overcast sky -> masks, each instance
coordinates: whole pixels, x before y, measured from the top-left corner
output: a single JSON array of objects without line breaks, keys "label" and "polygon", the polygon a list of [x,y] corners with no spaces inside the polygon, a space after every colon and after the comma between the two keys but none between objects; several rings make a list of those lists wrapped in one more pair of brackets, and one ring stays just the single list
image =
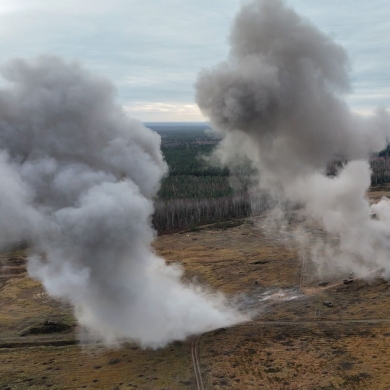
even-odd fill
[{"label": "overcast sky", "polygon": [[[0,63],[15,57],[29,58],[41,54],[53,54],[82,62],[85,66],[110,78],[118,89],[118,98],[130,115],[145,121],[204,121],[194,102],[194,82],[200,69],[210,67],[225,59],[228,51],[227,39],[232,21],[242,2],[238,0],[27,0],[0,0]],[[286,2],[309,19],[346,48],[350,56],[352,68],[353,92],[349,99],[352,108],[359,113],[368,114],[378,106],[390,106],[390,0],[287,0]]]}]

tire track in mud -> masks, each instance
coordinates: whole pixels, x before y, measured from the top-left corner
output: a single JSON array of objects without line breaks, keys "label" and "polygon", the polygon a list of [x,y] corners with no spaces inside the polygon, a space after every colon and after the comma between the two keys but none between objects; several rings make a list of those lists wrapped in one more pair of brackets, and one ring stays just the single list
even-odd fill
[{"label": "tire track in mud", "polygon": [[196,390],[205,390],[205,389],[201,372],[199,356],[198,351],[198,346],[201,335],[200,335],[193,337],[191,344],[191,352],[196,382]]}]

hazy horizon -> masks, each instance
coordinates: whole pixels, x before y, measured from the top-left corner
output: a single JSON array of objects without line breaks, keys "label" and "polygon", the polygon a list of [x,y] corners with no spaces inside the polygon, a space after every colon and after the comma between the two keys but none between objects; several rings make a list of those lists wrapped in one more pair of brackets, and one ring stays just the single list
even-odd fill
[{"label": "hazy horizon", "polygon": [[[163,0],[154,4],[120,0],[88,2],[39,0],[33,2],[25,0],[14,1],[3,0],[0,6],[0,45],[3,63],[9,59],[17,57],[29,59],[42,54],[56,55],[69,60],[76,60],[92,71],[110,79],[117,89],[117,96],[128,115],[145,122],[201,122],[205,120],[194,101],[194,84],[199,71],[209,67],[225,58],[229,51],[228,40],[230,28],[242,1],[235,0],[207,2],[203,0],[178,3],[171,0]],[[390,77],[390,70],[387,66],[390,26],[387,16],[390,10],[390,3],[383,0],[346,2],[314,0],[288,0],[286,3],[317,26],[326,34],[344,47],[349,54],[352,71],[352,91],[348,101],[354,111],[364,115],[370,114],[376,107],[390,105],[390,89],[387,84]]]}]

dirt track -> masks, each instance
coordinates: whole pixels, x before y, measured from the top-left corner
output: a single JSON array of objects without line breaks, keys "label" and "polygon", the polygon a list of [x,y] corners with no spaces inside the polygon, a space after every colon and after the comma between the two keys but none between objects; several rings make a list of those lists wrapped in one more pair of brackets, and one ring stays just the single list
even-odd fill
[{"label": "dirt track", "polygon": [[198,349],[198,344],[199,338],[202,336],[195,336],[192,341],[191,346],[191,353],[193,364],[196,382],[196,390],[205,390],[204,386],[201,371],[199,358]]}]

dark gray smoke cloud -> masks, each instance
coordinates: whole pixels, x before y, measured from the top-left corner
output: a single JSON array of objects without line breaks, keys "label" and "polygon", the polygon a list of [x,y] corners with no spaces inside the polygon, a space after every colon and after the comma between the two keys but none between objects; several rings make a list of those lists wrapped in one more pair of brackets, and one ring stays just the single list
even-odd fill
[{"label": "dark gray smoke cloud", "polygon": [[[238,155],[249,157],[258,172],[259,191],[265,190],[278,199],[285,199],[305,205],[306,211],[324,226],[327,231],[341,236],[340,247],[337,251],[326,248],[328,256],[315,258],[319,263],[332,262],[340,269],[354,269],[361,275],[367,275],[373,270],[384,267],[384,275],[390,278],[389,245],[387,241],[390,231],[388,212],[389,202],[384,200],[380,205],[372,206],[380,215],[378,222],[370,219],[370,206],[364,195],[370,184],[370,169],[368,161],[370,156],[386,147],[390,132],[389,116],[385,110],[379,110],[373,117],[363,118],[352,113],[345,101],[345,95],[350,91],[349,64],[347,55],[343,48],[278,0],[256,0],[244,6],[236,17],[230,37],[231,50],[227,60],[213,69],[201,71],[196,84],[196,100],[203,113],[210,118],[214,126],[223,131],[226,135],[216,154],[223,163],[228,164],[236,161]],[[334,179],[325,176],[327,162],[341,156],[349,161],[342,172]]]},{"label": "dark gray smoke cloud", "polygon": [[3,86],[0,90],[0,173],[2,180],[0,195],[0,246],[25,241],[31,243],[28,270],[31,276],[42,281],[49,294],[72,303],[79,323],[107,342],[132,339],[144,346],[157,347],[192,334],[227,325],[242,320],[234,310],[229,308],[222,296],[209,294],[197,287],[181,283],[182,271],[178,266],[168,266],[150,248],[156,234],[151,227],[151,217],[153,213],[153,199],[159,188],[161,179],[168,171],[160,150],[160,136],[137,121],[128,119],[119,105],[115,103],[113,86],[106,80],[90,73],[77,64],[67,63],[52,57],[43,57],[33,61],[14,60],[2,67]]}]

